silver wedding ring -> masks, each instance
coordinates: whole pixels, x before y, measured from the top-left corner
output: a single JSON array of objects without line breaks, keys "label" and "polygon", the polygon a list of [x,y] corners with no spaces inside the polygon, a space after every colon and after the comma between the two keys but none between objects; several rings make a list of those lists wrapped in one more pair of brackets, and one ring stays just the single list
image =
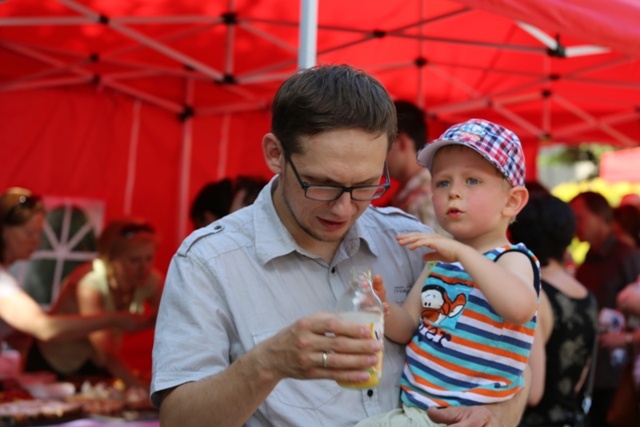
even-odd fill
[{"label": "silver wedding ring", "polygon": [[328,352],[326,351],[324,351],[322,355],[322,367],[326,369],[327,367],[328,369]]}]

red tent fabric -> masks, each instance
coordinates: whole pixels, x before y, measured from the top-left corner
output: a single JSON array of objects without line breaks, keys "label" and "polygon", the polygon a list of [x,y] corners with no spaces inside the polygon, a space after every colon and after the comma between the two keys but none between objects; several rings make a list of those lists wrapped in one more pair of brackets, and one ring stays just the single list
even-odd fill
[{"label": "red tent fabric", "polygon": [[[163,268],[190,227],[187,216],[189,202],[204,182],[238,174],[269,174],[262,159],[259,140],[269,128],[268,104],[281,81],[297,69],[300,4],[294,1],[257,2],[246,0],[219,2],[185,1],[62,0],[0,1],[0,115],[0,188],[22,184],[41,194],[104,200],[107,219],[129,213],[151,219],[163,237],[158,263]],[[424,0],[356,2],[322,0],[318,8],[317,56],[320,63],[350,63],[377,75],[394,97],[413,100],[427,109],[432,138],[454,122],[480,116],[509,126],[522,137],[528,155],[530,176],[535,176],[535,153],[540,144],[556,143],[605,142],[623,147],[639,145],[640,54],[640,5],[632,0],[572,2],[568,0]]]},{"label": "red tent fabric", "polygon": [[640,147],[604,153],[601,159],[600,166],[600,177],[606,181],[613,183],[618,182],[627,182],[640,183]]},{"label": "red tent fabric", "polygon": [[640,54],[640,46],[637,42],[640,38],[640,28],[637,24],[639,16],[639,6],[635,0],[627,0],[608,2],[603,2],[599,0],[583,0],[578,2],[573,0],[558,0],[551,2],[535,0],[459,0],[459,2],[471,7],[481,9],[516,20],[521,21],[547,29],[553,34],[567,34],[585,41],[606,46],[618,52],[634,55]]}]

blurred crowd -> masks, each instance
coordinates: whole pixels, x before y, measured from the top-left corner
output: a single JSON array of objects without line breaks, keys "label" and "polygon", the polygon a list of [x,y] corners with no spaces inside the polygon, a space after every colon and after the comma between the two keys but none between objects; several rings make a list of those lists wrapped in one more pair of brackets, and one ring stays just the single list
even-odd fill
[{"label": "blurred crowd", "polygon": [[[164,274],[155,267],[155,253],[160,241],[152,223],[143,218],[131,217],[114,218],[107,223],[97,239],[96,258],[81,264],[68,273],[45,311],[20,285],[8,269],[17,261],[27,261],[42,244],[47,214],[42,198],[25,188],[13,187],[0,194],[0,337],[4,344],[6,360],[0,363],[0,375],[13,375],[17,372],[52,372],[61,381],[105,380],[117,378],[128,386],[148,389],[151,375],[151,341],[139,333],[153,329],[164,282]],[[190,215],[194,228],[200,228],[251,203],[267,181],[258,177],[240,176],[208,183],[199,190],[192,203]],[[16,365],[13,354],[20,352],[20,359]],[[131,363],[133,358],[140,358],[142,363]]]}]

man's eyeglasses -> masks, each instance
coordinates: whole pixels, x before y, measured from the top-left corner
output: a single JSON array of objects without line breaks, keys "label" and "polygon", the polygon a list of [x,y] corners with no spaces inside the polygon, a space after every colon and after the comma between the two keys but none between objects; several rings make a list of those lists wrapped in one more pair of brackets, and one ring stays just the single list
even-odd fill
[{"label": "man's eyeglasses", "polygon": [[289,156],[286,156],[286,159],[289,163],[300,185],[304,191],[306,198],[317,201],[333,201],[339,199],[347,191],[350,195],[352,200],[357,201],[369,201],[377,199],[383,196],[390,186],[390,177],[388,167],[385,161],[385,168],[386,180],[383,184],[366,186],[355,186],[351,187],[339,186],[332,186],[314,185],[302,180],[294,164]]},{"label": "man's eyeglasses", "polygon": [[16,218],[16,215],[20,210],[25,209],[31,210],[35,208],[37,204],[41,201],[41,197],[32,195],[32,196],[21,195],[18,199],[18,202],[9,209],[2,219],[2,222],[9,225],[19,222],[19,219]]},{"label": "man's eyeglasses", "polygon": [[131,238],[140,233],[146,232],[147,233],[155,233],[154,228],[150,224],[144,223],[131,223],[123,226],[120,232],[121,235],[126,238]]}]

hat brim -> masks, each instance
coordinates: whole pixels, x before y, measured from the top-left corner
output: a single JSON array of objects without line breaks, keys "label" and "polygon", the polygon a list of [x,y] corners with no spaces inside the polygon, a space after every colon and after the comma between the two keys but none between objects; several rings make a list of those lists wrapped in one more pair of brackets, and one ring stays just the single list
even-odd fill
[{"label": "hat brim", "polygon": [[431,172],[432,168],[433,159],[437,151],[441,148],[448,145],[460,145],[468,147],[474,149],[474,151],[479,152],[473,145],[458,141],[448,140],[434,140],[428,144],[423,147],[417,156],[417,162],[422,166],[430,170]]}]

